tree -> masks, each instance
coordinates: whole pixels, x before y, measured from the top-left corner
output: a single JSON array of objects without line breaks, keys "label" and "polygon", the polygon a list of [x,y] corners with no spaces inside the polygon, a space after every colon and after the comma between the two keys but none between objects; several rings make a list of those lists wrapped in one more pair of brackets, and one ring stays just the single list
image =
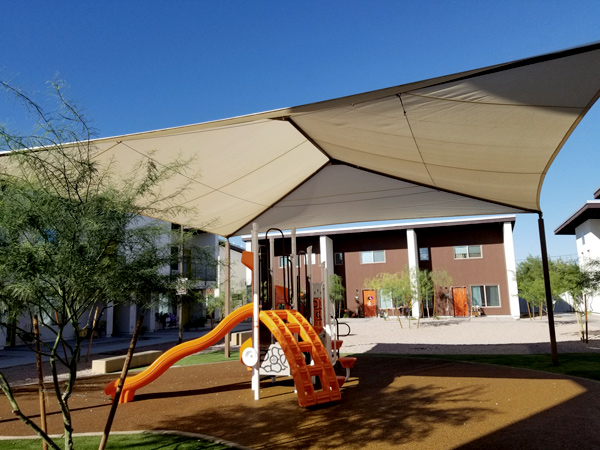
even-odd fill
[{"label": "tree", "polygon": [[429,276],[433,285],[433,310],[434,318],[436,315],[436,300],[444,288],[452,286],[453,280],[446,270],[442,269],[436,269],[431,272]]},{"label": "tree", "polygon": [[342,305],[345,300],[345,288],[343,285],[341,276],[336,274],[332,274],[329,278],[329,296],[330,300],[334,302],[338,307],[338,317],[341,317],[341,313]]},{"label": "tree", "polygon": [[[364,283],[364,287],[377,291],[385,298],[391,300],[393,307],[398,311],[398,320],[401,327],[402,327],[400,308],[404,306],[410,308],[412,307],[413,291],[411,284],[409,273],[407,271],[392,273],[380,273],[370,279],[366,279]],[[410,318],[409,325],[410,327]]]},{"label": "tree", "polygon": [[[37,127],[33,134],[16,133],[0,125],[0,151],[9,152],[0,158],[0,316],[0,325],[13,328],[21,338],[26,338],[29,330],[18,322],[23,314],[37,315],[54,337],[51,342],[41,342],[41,352],[50,362],[53,390],[62,413],[65,448],[73,449],[73,426],[69,404],[75,383],[82,342],[81,330],[88,326],[89,313],[95,305],[119,304],[133,301],[142,305],[149,304],[152,294],[164,291],[168,285],[168,275],[161,275],[160,268],[168,265],[171,245],[163,246],[160,237],[169,231],[160,223],[141,216],[155,217],[177,212],[168,204],[186,188],[166,198],[159,187],[179,171],[182,162],[159,166],[150,160],[133,168],[124,180],[115,179],[111,166],[101,166],[93,159],[95,148],[91,140],[92,132],[80,111],[63,96],[63,84],[51,83],[52,93],[58,101],[57,110],[48,112],[22,92],[3,82],[3,87],[33,114]],[[0,385],[18,417],[26,423],[54,449],[59,446],[20,410],[8,381],[0,371]],[[67,370],[68,380],[62,385],[58,377],[61,367]],[[74,343],[67,338],[69,328],[74,333]],[[36,343],[23,339],[33,352]]]},{"label": "tree", "polygon": [[[541,258],[529,255],[526,260],[519,263],[517,267],[516,278],[520,297],[524,298],[528,304],[534,308],[538,306],[540,313],[540,318],[542,315],[543,305],[546,299]],[[548,266],[552,266],[551,260]],[[551,286],[552,284],[552,276],[551,278]]]},{"label": "tree", "polygon": [[[207,313],[210,317],[211,323],[211,330],[214,326],[214,319],[216,311],[219,310],[222,315],[224,310],[225,300],[225,294],[224,289],[219,289],[218,295],[210,295],[206,296],[203,300],[206,308]],[[232,292],[230,302],[230,307],[232,311],[236,309],[242,305],[245,300],[246,296],[245,292]]]},{"label": "tree", "polygon": [[[600,285],[600,262],[596,260],[590,260],[582,267],[575,261],[558,259],[549,261],[549,274],[551,289],[554,298],[565,293],[569,294],[573,300],[573,307],[580,315],[583,311],[583,296],[597,292]],[[519,295],[527,301],[529,305],[539,308],[541,318],[546,297],[545,292],[541,258],[529,255],[526,260],[518,264],[516,273]]]},{"label": "tree", "polygon": [[560,295],[567,292],[572,300],[572,305],[576,312],[576,316],[578,321],[580,338],[584,341],[584,322],[583,318],[586,313],[585,300],[585,296],[597,293],[600,287],[600,261],[596,260],[588,260],[582,267],[574,261],[569,261],[557,260],[553,265],[553,270],[560,281],[559,289]]},{"label": "tree", "polygon": [[420,323],[421,314],[425,315],[424,314],[425,303],[427,305],[427,311],[429,317],[429,303],[434,295],[434,285],[433,281],[431,277],[431,272],[427,270],[421,269],[416,269],[417,291],[420,306],[419,317],[417,323],[417,328]]}]

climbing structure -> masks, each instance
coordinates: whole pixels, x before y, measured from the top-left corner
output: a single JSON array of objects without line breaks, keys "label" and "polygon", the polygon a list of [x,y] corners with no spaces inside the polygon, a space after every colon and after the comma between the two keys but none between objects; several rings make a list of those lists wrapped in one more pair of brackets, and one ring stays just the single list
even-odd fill
[{"label": "climbing structure", "polygon": [[[344,381],[344,377],[337,377],[329,358],[326,350],[319,337],[310,324],[297,310],[268,310],[260,312],[260,321],[266,325],[281,346],[289,364],[291,373],[295,382],[299,405],[305,407],[341,400],[340,385]],[[307,365],[306,353],[310,355],[308,359],[312,364]]]}]

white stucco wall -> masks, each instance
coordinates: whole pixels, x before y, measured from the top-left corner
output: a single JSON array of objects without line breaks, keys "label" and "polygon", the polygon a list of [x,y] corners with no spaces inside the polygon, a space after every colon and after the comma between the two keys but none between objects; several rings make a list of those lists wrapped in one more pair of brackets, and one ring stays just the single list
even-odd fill
[{"label": "white stucco wall", "polygon": [[505,222],[503,225],[503,231],[505,259],[507,277],[508,291],[511,316],[516,319],[520,318],[520,306],[516,276],[516,264],[513,235],[512,224],[511,222]]},{"label": "white stucco wall", "polygon": [[[576,238],[576,243],[579,265],[583,268],[590,259],[600,259],[600,219],[590,219],[575,228]],[[592,295],[588,295],[588,309],[593,313],[600,314],[600,294],[596,294]]]}]

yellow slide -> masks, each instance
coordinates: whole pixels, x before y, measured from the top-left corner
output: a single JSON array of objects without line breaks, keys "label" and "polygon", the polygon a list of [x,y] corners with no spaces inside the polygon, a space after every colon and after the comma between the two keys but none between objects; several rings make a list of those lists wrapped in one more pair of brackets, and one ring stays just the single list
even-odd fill
[{"label": "yellow slide", "polygon": [[[223,319],[216,328],[205,335],[199,338],[186,342],[180,344],[170,349],[159,357],[152,365],[138,374],[126,378],[123,387],[119,401],[119,403],[125,403],[132,401],[136,390],[147,385],[159,377],[176,362],[187,356],[191,355],[207,348],[215,344],[234,328],[239,323],[253,315],[253,304],[250,303],[237,309]],[[118,384],[118,379],[105,386],[105,394],[114,398]]]}]

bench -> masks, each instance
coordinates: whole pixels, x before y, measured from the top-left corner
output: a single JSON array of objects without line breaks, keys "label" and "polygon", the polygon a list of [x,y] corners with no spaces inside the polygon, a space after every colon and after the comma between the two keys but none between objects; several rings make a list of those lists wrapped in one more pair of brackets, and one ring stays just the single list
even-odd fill
[{"label": "bench", "polygon": [[[127,355],[120,355],[122,356],[117,356],[93,360],[92,363],[92,370],[94,373],[103,374],[121,371],[122,369]],[[133,368],[146,366],[152,364],[162,353],[162,351],[155,350],[151,350],[133,354],[130,365],[130,369]]]},{"label": "bench", "polygon": [[230,345],[239,346],[243,344],[246,340],[252,337],[252,330],[247,330],[249,331],[244,331],[231,333],[230,344]]}]

